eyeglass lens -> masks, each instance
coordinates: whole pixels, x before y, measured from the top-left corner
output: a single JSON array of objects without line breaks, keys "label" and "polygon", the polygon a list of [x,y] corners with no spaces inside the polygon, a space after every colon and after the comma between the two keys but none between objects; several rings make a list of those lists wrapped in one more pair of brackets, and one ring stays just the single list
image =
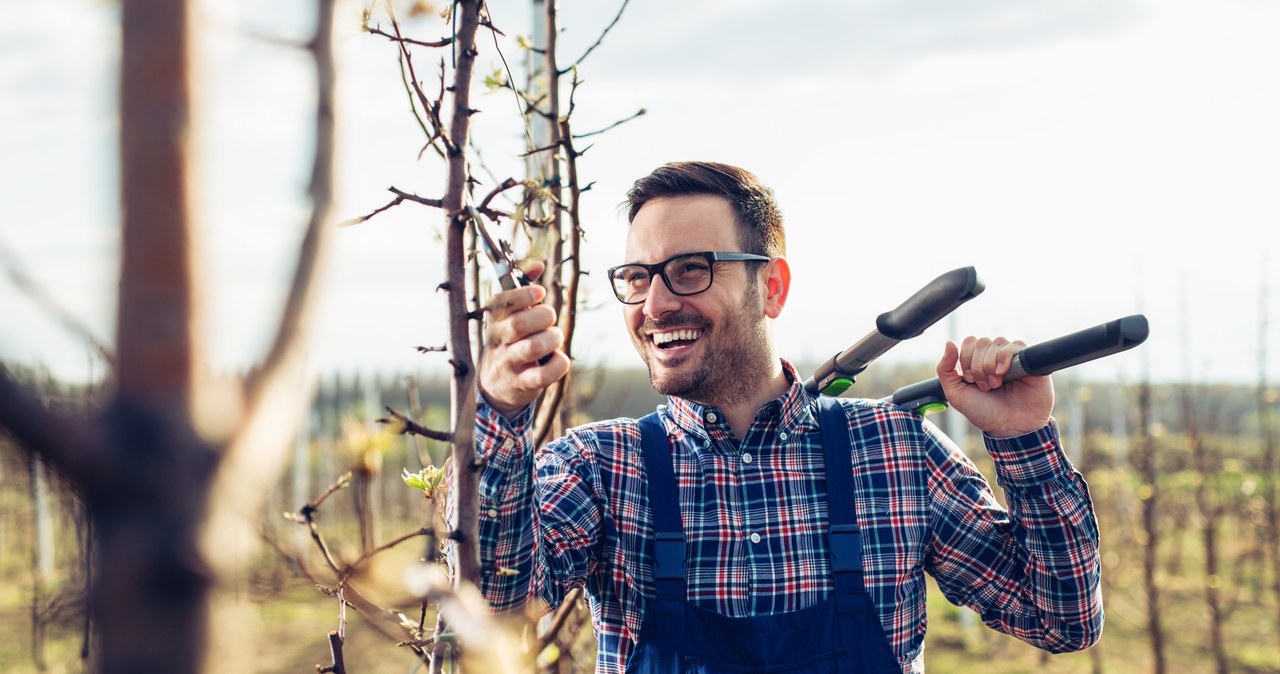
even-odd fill
[{"label": "eyeglass lens", "polygon": [[[712,281],[712,271],[710,263],[704,254],[693,254],[674,258],[665,262],[660,271],[669,289],[674,293],[680,295],[688,295],[700,293],[708,289]],[[624,265],[615,269],[611,280],[616,294],[623,301],[629,303],[638,303],[646,299],[652,280],[650,270],[642,265]]]}]

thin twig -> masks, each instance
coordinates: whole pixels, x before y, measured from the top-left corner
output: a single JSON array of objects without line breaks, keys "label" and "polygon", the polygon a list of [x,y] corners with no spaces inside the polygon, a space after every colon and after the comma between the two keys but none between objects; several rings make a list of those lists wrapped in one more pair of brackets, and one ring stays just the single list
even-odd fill
[{"label": "thin twig", "polygon": [[314,518],[315,510],[304,508],[302,515],[308,528],[311,538],[321,553],[328,567],[337,575],[342,567],[334,557],[329,547]]},{"label": "thin twig", "polygon": [[[278,543],[264,534],[263,539],[284,559],[290,563],[289,567],[302,577],[313,583],[318,590],[330,596],[341,598],[343,610],[348,606],[365,616],[367,623],[390,639],[399,641],[404,638],[406,632],[397,633],[388,624],[393,623],[398,627],[405,627],[398,613],[377,606],[367,599],[355,588],[350,583],[340,589],[330,588],[323,584],[314,571],[305,561],[284,550]],[[422,650],[411,642],[406,642],[415,652],[421,654]]]},{"label": "thin twig", "polygon": [[[453,437],[451,433],[426,428],[404,415],[397,412],[389,406],[384,406],[385,410],[399,423],[403,425],[400,435],[411,434],[445,442],[451,442]],[[385,418],[379,418],[374,421],[380,424],[388,424],[392,421]]]},{"label": "thin twig", "polygon": [[410,201],[433,207],[441,207],[442,200],[427,198],[404,192],[391,186],[388,190],[397,196],[387,204],[372,211],[368,214],[336,223],[338,227],[345,227],[363,223],[377,215],[394,207],[406,201]]},{"label": "thin twig", "polygon": [[446,651],[453,648],[452,640],[437,638],[446,632],[447,628],[447,624],[442,613],[437,612],[436,624],[434,634],[438,636],[433,643],[430,651],[431,655],[431,665],[429,670],[429,674],[442,674]]},{"label": "thin twig", "polygon": [[[396,35],[401,57],[402,69],[407,71],[407,84],[428,118],[431,128],[428,132],[425,124],[420,122],[428,136],[424,150],[433,147],[441,158],[445,158],[454,149],[449,138],[443,132],[444,126],[439,114],[442,105],[443,93],[444,69],[443,58],[441,62],[441,87],[440,98],[434,103],[428,99],[418,80],[412,59],[412,55],[403,39],[398,20],[394,14],[392,3],[386,2],[386,9]],[[437,139],[445,146],[443,152],[436,144]],[[454,38],[449,38],[451,45]],[[416,106],[413,113],[417,114]]]},{"label": "thin twig", "polygon": [[425,527],[401,535],[365,553],[344,568],[340,575],[339,586],[345,586],[350,578],[364,562],[376,555],[414,538],[434,535],[434,529]]},{"label": "thin twig", "polygon": [[427,42],[390,34],[376,27],[365,26],[365,31],[371,34],[382,36],[394,42],[433,48],[449,46],[453,41],[453,37],[445,37],[433,42]]},{"label": "thin twig", "polygon": [[331,484],[318,496],[304,506],[304,510],[309,509],[313,511],[319,508],[328,497],[340,490],[349,487],[352,476],[351,471],[347,471]]},{"label": "thin twig", "polygon": [[623,1],[617,13],[613,19],[605,28],[595,42],[580,56],[573,63],[571,67],[575,67],[583,62],[596,48],[600,46],[604,39],[607,35],[619,21],[630,0],[623,0]]},{"label": "thin twig", "polygon": [[27,271],[18,256],[0,238],[0,266],[8,275],[13,284],[51,315],[69,331],[84,340],[102,359],[111,368],[115,368],[115,357],[111,350],[94,337],[86,325],[78,319],[68,310],[54,300],[52,295],[39,285]]},{"label": "thin twig", "polygon": [[580,586],[569,591],[564,597],[551,622],[545,631],[540,631],[537,637],[538,642],[534,653],[539,653],[555,640],[559,632],[575,608],[584,591]]},{"label": "thin twig", "polygon": [[[480,24],[489,27],[493,33],[494,47],[499,56],[508,77],[510,88],[515,96],[517,104],[517,110],[521,117],[527,146],[533,146],[533,137],[528,114],[526,108],[536,109],[536,105],[528,102],[528,98],[517,89],[514,83],[514,76],[502,50],[498,38],[498,31],[492,26],[491,19],[487,24],[483,20]],[[545,183],[547,177],[543,174],[539,163],[539,180]],[[525,105],[520,105],[523,100]]]},{"label": "thin twig", "polygon": [[560,147],[560,143],[556,142],[545,146],[529,149],[519,155],[522,158],[526,158],[539,153],[555,150]]},{"label": "thin twig", "polygon": [[513,188],[524,184],[508,176],[503,182],[488,193],[476,209],[491,215],[505,215],[500,212],[491,210],[489,207],[490,202],[499,195]]},{"label": "thin twig", "polygon": [[415,194],[405,192],[394,187],[389,188],[392,193],[405,200],[416,202],[421,204],[438,208],[443,208],[444,204],[443,199],[421,197]]},{"label": "thin twig", "polygon": [[316,667],[317,672],[323,674],[329,673],[336,674],[346,674],[343,647],[344,640],[337,630],[331,630],[328,634],[328,641],[330,646],[332,665],[323,667],[319,666]]},{"label": "thin twig", "polygon": [[574,138],[579,139],[601,134],[644,115],[648,113],[645,108],[641,108],[635,113],[626,118],[616,121],[608,126],[598,130],[575,135]]}]

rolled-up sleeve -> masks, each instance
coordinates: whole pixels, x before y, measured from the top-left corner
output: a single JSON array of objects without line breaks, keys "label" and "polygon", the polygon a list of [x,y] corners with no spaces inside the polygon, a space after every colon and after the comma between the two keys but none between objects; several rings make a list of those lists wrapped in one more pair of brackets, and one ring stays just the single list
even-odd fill
[{"label": "rolled-up sleeve", "polygon": [[935,456],[933,494],[935,498],[935,556],[932,570],[947,598],[954,603],[973,607],[988,625],[1051,652],[1075,651],[1092,646],[1102,634],[1103,614],[1100,585],[1099,532],[1088,488],[1083,476],[1072,467],[1061,446],[1056,421],[1015,439],[983,438],[987,449],[994,461],[998,483],[1003,488],[1008,510],[999,505],[971,464],[959,458],[959,450],[943,437]]}]

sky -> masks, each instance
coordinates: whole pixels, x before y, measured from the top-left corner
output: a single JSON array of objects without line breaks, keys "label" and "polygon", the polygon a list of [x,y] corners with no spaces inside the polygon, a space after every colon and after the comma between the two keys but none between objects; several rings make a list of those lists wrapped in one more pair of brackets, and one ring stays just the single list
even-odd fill
[{"label": "sky", "polygon": [[[742,165],[773,188],[787,223],[793,289],[776,331],[782,356],[805,363],[825,359],[873,330],[875,318],[945,271],[974,265],[987,290],[934,327],[882,357],[891,362],[932,361],[952,333],[1007,336],[1035,343],[1133,313],[1148,316],[1152,336],[1138,349],[1072,369],[1081,378],[1255,383],[1261,358],[1269,381],[1280,381],[1280,87],[1280,5],[1263,0],[976,0],[971,2],[856,0],[643,0],[630,3],[605,41],[582,62],[573,123],[578,132],[601,129],[644,108],[648,114],[593,138],[578,170],[593,187],[583,195],[585,297],[574,348],[580,365],[639,366],[601,272],[622,260],[626,222],[618,206],[631,182],[669,160],[704,159]],[[0,272],[20,269],[49,297],[43,302],[0,273],[0,360],[36,365],[71,380],[103,375],[103,366],[83,337],[49,308],[56,304],[101,343],[113,340],[119,237],[116,100],[119,6],[102,0],[0,1],[0,199]],[[280,44],[309,37],[314,8],[302,0],[201,0],[198,4],[197,194],[208,360],[214,369],[244,368],[259,359],[269,344],[306,220],[314,76],[304,52]],[[448,330],[444,298],[433,290],[443,277],[442,214],[407,203],[335,235],[309,360],[315,373],[445,371],[443,357],[416,353],[414,346],[443,344]],[[423,138],[409,110],[391,43],[358,31],[359,2],[342,8],[339,218],[357,217],[390,201],[389,187],[439,197],[444,183],[440,162],[417,156]],[[521,176],[522,125],[511,94],[476,90],[474,137],[485,163],[481,176]],[[622,2],[561,0],[560,61],[569,64],[600,36]],[[501,52],[521,79],[518,36],[530,33],[528,2],[491,1]],[[426,40],[446,35],[444,22],[429,16],[406,24],[408,35]],[[477,69],[482,76],[502,66],[492,35],[484,34]],[[435,54],[422,54],[419,71],[429,78]]]}]

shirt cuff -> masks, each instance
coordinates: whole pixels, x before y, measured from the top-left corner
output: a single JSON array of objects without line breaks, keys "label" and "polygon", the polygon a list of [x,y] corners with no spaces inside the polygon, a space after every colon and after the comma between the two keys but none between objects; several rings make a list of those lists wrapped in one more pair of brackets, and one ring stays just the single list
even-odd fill
[{"label": "shirt cuff", "polygon": [[531,443],[533,408],[532,404],[527,406],[513,418],[509,419],[488,404],[481,394],[477,393],[476,436],[476,448],[478,457],[490,456],[489,465],[507,474],[519,471],[522,458],[527,458],[528,452],[517,451],[522,445]]},{"label": "shirt cuff", "polygon": [[994,438],[984,435],[984,443],[989,453],[993,458],[999,484],[1008,487],[1030,487],[1049,482],[1069,474],[1073,469],[1061,445],[1057,422],[1051,418],[1048,424],[1041,428],[1023,435],[1011,438]]}]

